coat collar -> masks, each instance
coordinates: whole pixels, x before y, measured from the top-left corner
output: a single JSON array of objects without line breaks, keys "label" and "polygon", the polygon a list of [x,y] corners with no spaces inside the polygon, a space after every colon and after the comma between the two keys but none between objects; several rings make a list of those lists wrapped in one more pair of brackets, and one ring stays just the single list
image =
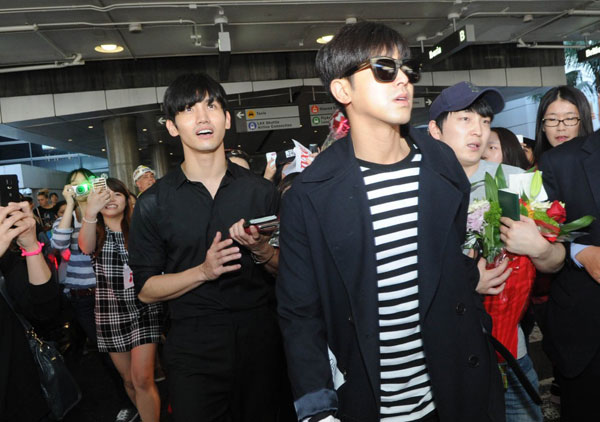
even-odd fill
[{"label": "coat collar", "polygon": [[590,154],[583,159],[583,166],[597,209],[600,209],[600,183],[597,181],[600,181],[600,131],[597,131],[586,138],[582,145],[582,150],[588,154]]},{"label": "coat collar", "polygon": [[[338,141],[316,158],[321,164],[307,167],[300,183],[316,185],[309,187],[309,200],[316,213],[335,266],[344,283],[361,348],[366,364],[373,390],[378,402],[379,380],[379,336],[377,282],[374,237],[363,178],[352,145],[351,136]],[[469,184],[454,155],[442,150],[449,147],[412,129],[408,135],[417,145],[422,155],[419,181],[418,260],[419,294],[421,322],[425,319],[440,280],[445,241],[453,224],[462,200],[468,196]]]}]

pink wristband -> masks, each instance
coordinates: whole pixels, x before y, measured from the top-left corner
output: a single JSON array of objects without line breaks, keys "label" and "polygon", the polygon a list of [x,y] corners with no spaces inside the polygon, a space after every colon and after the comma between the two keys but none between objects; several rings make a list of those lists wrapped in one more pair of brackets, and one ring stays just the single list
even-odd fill
[{"label": "pink wristband", "polygon": [[44,245],[44,243],[38,241],[38,247],[35,251],[29,252],[25,252],[27,251],[23,248],[21,248],[22,253],[21,256],[32,256],[37,255],[41,252]]}]

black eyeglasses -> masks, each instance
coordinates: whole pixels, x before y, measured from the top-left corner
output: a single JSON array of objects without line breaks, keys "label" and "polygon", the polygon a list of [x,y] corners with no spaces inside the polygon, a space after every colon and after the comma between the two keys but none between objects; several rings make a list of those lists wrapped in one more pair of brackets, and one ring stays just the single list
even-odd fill
[{"label": "black eyeglasses", "polygon": [[364,62],[347,70],[342,77],[348,77],[355,73],[368,67],[370,67],[376,80],[383,83],[393,82],[396,78],[399,70],[401,70],[407,77],[410,83],[417,83],[420,79],[421,63],[414,59],[408,60],[402,60],[382,56],[371,58]]},{"label": "black eyeglasses", "polygon": [[562,123],[566,126],[575,126],[579,123],[581,119],[578,117],[570,117],[565,119],[547,118],[542,120],[543,125],[547,127],[555,127],[559,126],[560,123]]}]

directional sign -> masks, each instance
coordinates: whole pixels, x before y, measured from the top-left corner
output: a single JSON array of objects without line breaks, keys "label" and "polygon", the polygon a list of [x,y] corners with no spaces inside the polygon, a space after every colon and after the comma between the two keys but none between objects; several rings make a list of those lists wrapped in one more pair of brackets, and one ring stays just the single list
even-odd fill
[{"label": "directional sign", "polygon": [[165,125],[166,121],[166,120],[163,116],[159,116],[157,119],[158,124],[162,126],[163,125]]},{"label": "directional sign", "polygon": [[427,49],[421,57],[421,59],[424,63],[431,64],[438,62],[446,58],[452,54],[475,42],[475,33],[473,24],[468,24],[453,33],[432,47]]},{"label": "directional sign", "polygon": [[336,105],[332,103],[327,103],[323,104],[313,104],[309,105],[309,109],[311,120],[311,126],[328,126],[330,121],[333,114],[337,109]]},{"label": "directional sign", "polygon": [[414,98],[413,99],[413,108],[423,108],[428,107],[432,104],[432,100],[430,98],[416,97]]},{"label": "directional sign", "polygon": [[234,114],[236,117],[236,129],[237,133],[275,130],[298,128],[301,127],[299,114],[299,110],[297,106],[286,106],[284,107],[254,108],[235,111]]},{"label": "directional sign", "polygon": [[600,44],[595,44],[597,45],[590,46],[584,49],[577,51],[578,61],[580,62],[584,62],[600,56]]}]

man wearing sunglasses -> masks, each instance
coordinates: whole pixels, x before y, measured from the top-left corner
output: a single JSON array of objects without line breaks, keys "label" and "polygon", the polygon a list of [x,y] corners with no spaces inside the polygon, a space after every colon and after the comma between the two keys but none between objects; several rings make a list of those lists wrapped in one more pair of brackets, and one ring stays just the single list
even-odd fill
[{"label": "man wearing sunglasses", "polygon": [[419,64],[408,59],[409,50],[399,33],[381,24],[363,22],[344,26],[332,41],[320,50],[315,64],[325,86],[349,119],[350,133],[326,149],[297,179],[281,205],[281,255],[277,293],[280,318],[297,414],[300,421],[476,421],[504,421],[502,387],[494,355],[481,327],[491,330],[490,320],[474,290],[479,277],[476,266],[462,254],[461,244],[465,234],[469,184],[451,149],[409,127],[415,83],[419,80]]}]

